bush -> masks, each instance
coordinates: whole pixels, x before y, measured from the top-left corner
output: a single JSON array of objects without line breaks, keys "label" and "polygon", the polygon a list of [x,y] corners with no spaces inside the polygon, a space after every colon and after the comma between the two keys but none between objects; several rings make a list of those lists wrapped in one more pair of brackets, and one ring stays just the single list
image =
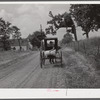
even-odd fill
[{"label": "bush", "polygon": [[73,38],[71,34],[67,33],[66,33],[63,38],[62,40],[62,44],[67,44],[71,42],[72,42]]}]

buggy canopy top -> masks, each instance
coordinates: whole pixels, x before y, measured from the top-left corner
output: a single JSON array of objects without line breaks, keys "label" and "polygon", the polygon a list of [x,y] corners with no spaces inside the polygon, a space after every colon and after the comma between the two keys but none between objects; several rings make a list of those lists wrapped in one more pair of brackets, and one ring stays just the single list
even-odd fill
[{"label": "buggy canopy top", "polygon": [[41,45],[42,49],[46,51],[47,50],[49,50],[48,43],[48,42],[52,42],[54,45],[54,49],[56,49],[57,51],[58,45],[58,38],[46,38],[48,37],[44,38],[44,39],[41,43]]}]

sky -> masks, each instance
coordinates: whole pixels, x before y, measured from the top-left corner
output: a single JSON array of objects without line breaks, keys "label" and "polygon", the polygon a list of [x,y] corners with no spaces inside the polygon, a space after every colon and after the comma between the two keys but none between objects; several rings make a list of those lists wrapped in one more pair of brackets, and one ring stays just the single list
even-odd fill
[{"label": "sky", "polygon": [[[0,17],[4,18],[3,19],[12,23],[12,25],[15,25],[20,28],[21,34],[22,32],[22,37],[25,38],[30,34],[31,34],[36,31],[39,30],[40,30],[40,25],[41,23],[42,27],[44,31],[47,26],[48,28],[47,21],[51,19],[50,18],[48,15],[49,15],[49,11],[53,11],[51,12],[55,15],[59,13],[59,14],[63,14],[65,12],[69,12],[70,5],[68,4],[0,4]],[[62,39],[64,34],[66,33],[66,29],[64,28],[58,30],[56,35],[54,36],[48,35],[48,37],[58,37],[59,41],[60,40]],[[80,27],[76,27],[77,31],[78,39],[84,39],[85,37],[86,36],[82,36],[82,32]],[[100,31],[95,33],[91,32],[89,37],[100,36]]]}]

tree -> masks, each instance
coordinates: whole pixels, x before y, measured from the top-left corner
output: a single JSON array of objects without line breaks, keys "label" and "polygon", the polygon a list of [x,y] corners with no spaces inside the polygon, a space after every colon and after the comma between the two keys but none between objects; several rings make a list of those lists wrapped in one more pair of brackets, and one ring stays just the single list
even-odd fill
[{"label": "tree", "polygon": [[12,33],[11,23],[7,21],[7,22],[1,18],[0,19],[0,38],[3,44],[4,51],[5,50],[9,49],[8,48],[8,46],[6,44],[8,43],[9,45],[8,41],[9,43],[8,39],[10,38],[11,31]]},{"label": "tree", "polygon": [[16,26],[12,26],[13,32],[13,38],[18,40],[18,42],[20,50],[22,49],[20,39],[21,41],[21,34],[20,29]]},{"label": "tree", "polygon": [[33,47],[36,46],[39,48],[40,48],[41,44],[41,42],[46,36],[44,32],[42,31],[43,32],[37,31],[35,31],[35,33],[34,31],[32,35],[29,35],[29,40]]},{"label": "tree", "polygon": [[66,33],[63,37],[62,42],[60,43],[65,44],[67,44],[73,41],[73,38],[71,34],[70,33]]},{"label": "tree", "polygon": [[100,5],[96,4],[73,4],[72,6],[71,4],[70,11],[71,13],[73,17],[74,17],[77,24],[77,25],[82,27],[82,30],[86,33],[83,33],[84,36],[85,34],[88,39],[89,37],[89,32],[91,31],[95,31],[93,30],[97,31],[100,27]]},{"label": "tree", "polygon": [[59,14],[54,16],[50,10],[49,15],[52,19],[50,21],[46,21],[48,22],[46,23],[51,25],[47,28],[46,27],[46,32],[47,34],[51,34],[55,35],[58,29],[62,28],[66,28],[66,30],[69,26],[70,27],[72,28],[72,32],[74,35],[76,42],[77,40],[77,38],[75,25],[72,19],[70,14],[66,12],[62,14]]}]

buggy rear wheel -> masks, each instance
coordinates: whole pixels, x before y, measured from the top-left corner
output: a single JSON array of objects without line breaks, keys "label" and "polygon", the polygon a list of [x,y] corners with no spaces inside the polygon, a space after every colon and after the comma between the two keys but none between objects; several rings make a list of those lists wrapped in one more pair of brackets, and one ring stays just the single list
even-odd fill
[{"label": "buggy rear wheel", "polygon": [[61,68],[63,66],[62,55],[62,50],[61,53]]},{"label": "buggy rear wheel", "polygon": [[42,68],[43,67],[42,58],[42,52],[40,52],[40,67]]}]

